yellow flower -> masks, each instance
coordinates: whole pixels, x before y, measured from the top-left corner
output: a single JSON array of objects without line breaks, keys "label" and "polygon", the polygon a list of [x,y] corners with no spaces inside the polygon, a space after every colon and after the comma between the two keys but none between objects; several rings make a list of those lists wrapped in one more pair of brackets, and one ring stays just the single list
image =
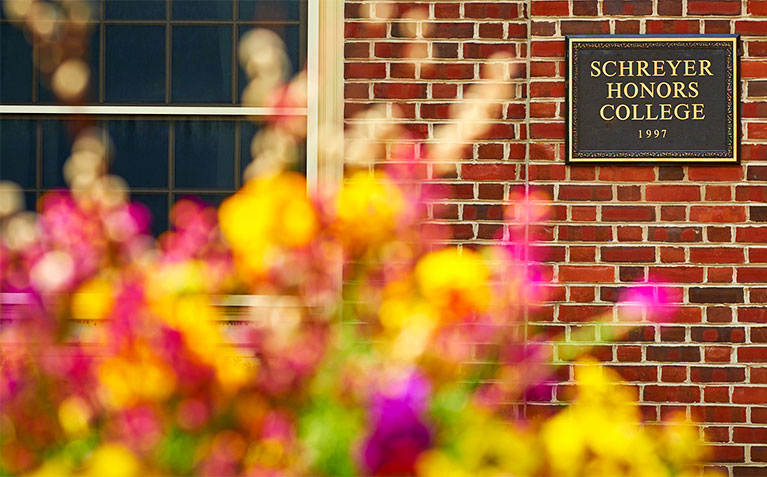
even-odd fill
[{"label": "yellow flower", "polygon": [[113,304],[113,292],[112,287],[109,281],[103,278],[94,278],[82,284],[74,294],[72,298],[71,305],[72,316],[76,319],[83,320],[97,320],[106,318],[111,311]]},{"label": "yellow flower", "polygon": [[669,463],[680,471],[696,463],[701,455],[693,450],[699,446],[694,432],[684,432],[682,427],[674,428],[672,441],[677,440],[677,449],[659,439],[654,430],[641,425],[640,415],[635,402],[636,396],[624,386],[620,385],[617,373],[600,365],[594,361],[582,361],[575,367],[578,390],[576,401],[561,413],[544,423],[541,432],[541,437],[550,466],[555,475],[564,477],[586,475],[597,477],[616,477],[621,476],[648,477],[669,475]]},{"label": "yellow flower", "polygon": [[488,284],[489,272],[488,268],[477,253],[467,249],[461,250],[451,247],[427,255],[420,260],[415,269],[415,273],[417,285],[423,297],[442,313],[443,318],[449,320],[462,318],[471,313],[484,311],[488,308],[490,299],[490,289]]},{"label": "yellow flower", "polygon": [[280,174],[260,177],[247,182],[240,191],[223,202],[219,210],[219,219],[222,232],[238,259],[238,264],[256,276],[260,276],[278,261],[285,248],[299,248],[308,245],[318,232],[318,218],[313,205],[307,195],[305,178],[298,173],[282,173]]},{"label": "yellow flower", "polygon": [[169,397],[174,390],[176,382],[174,372],[147,347],[143,345],[136,345],[130,352],[129,356],[118,355],[106,360],[99,366],[98,373],[102,399],[108,405],[114,408],[121,408],[128,407],[141,400],[161,401]]},{"label": "yellow flower", "polygon": [[372,173],[361,171],[355,173],[345,182],[337,198],[337,233],[340,240],[355,253],[359,253],[370,247],[380,245],[393,238],[397,229],[401,224],[405,212],[406,202],[401,190],[383,173]]},{"label": "yellow flower", "polygon": [[78,436],[87,433],[91,411],[90,407],[86,401],[77,396],[70,396],[59,405],[58,413],[59,421],[63,430],[70,436]]},{"label": "yellow flower", "polygon": [[141,468],[140,463],[136,456],[126,448],[119,444],[104,444],[95,450],[88,462],[86,471],[84,477],[137,477],[141,475]]},{"label": "yellow flower", "polygon": [[440,477],[444,476],[459,477],[531,476],[536,475],[541,463],[538,456],[534,435],[517,430],[511,423],[496,418],[477,408],[468,408],[466,413],[462,418],[462,425],[460,429],[452,429],[455,435],[449,439],[449,443],[454,446],[454,456],[438,450],[429,451],[420,458],[417,466],[418,474],[425,477]]},{"label": "yellow flower", "polygon": [[424,453],[419,459],[417,466],[417,474],[422,477],[474,477],[474,475],[458,462],[441,451],[435,450],[431,450]]}]

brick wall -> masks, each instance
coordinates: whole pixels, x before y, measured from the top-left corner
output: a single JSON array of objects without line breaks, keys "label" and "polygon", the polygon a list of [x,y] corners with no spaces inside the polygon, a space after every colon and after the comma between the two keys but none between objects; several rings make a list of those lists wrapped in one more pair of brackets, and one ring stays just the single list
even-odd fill
[{"label": "brick wall", "polygon": [[[527,186],[548,192],[553,204],[551,219],[530,227],[531,236],[549,244],[545,270],[552,280],[550,301],[531,318],[533,325],[562,331],[567,336],[596,344],[595,353],[638,387],[647,418],[653,420],[679,409],[702,421],[706,437],[715,443],[715,461],[735,476],[767,476],[767,0],[671,0],[387,1],[346,1],[345,88],[347,126],[356,124],[360,110],[378,103],[390,119],[404,118],[414,138],[433,142],[435,128],[447,122],[447,106],[461,102],[469,86],[482,81],[481,66],[495,52],[509,52],[525,66],[517,71],[514,99],[500,105],[489,133],[466,148],[462,160],[443,165],[433,179],[447,184],[450,195],[429,208],[431,223],[450,228],[459,242],[491,241],[502,227],[502,201],[518,187]],[[741,164],[736,166],[564,166],[564,34],[635,34],[640,33],[740,33],[742,41],[741,108],[742,119]],[[590,316],[612,311],[612,305],[626,283],[650,280],[670,281],[670,300],[680,307],[674,325],[646,324],[616,344],[598,344],[597,329],[588,322]],[[391,155],[393,143],[378,152],[376,161]],[[547,400],[554,406],[562,393],[557,388]],[[407,19],[385,21],[411,11]]]}]

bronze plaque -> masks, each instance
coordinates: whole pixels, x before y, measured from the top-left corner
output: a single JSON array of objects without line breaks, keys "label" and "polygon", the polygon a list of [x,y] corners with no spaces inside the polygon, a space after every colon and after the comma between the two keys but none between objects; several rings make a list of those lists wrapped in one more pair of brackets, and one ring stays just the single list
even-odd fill
[{"label": "bronze plaque", "polygon": [[739,35],[681,35],[641,36],[567,36],[566,60],[567,70],[566,159],[568,163],[678,163],[683,162],[716,163],[734,163],[738,161],[739,130],[739,67]]}]

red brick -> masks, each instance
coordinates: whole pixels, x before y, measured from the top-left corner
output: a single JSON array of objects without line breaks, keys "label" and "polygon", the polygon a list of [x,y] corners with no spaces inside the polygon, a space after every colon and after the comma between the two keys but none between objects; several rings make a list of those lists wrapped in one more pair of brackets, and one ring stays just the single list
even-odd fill
[{"label": "red brick", "polygon": [[730,403],[729,391],[727,387],[708,386],[703,388],[704,394],[704,401],[711,403]]},{"label": "red brick", "polygon": [[761,427],[735,427],[733,430],[733,441],[740,443],[767,443],[767,428]]},{"label": "red brick", "polygon": [[583,201],[604,201],[612,199],[612,190],[610,186],[568,185],[560,185],[558,200]]},{"label": "red brick", "polygon": [[732,402],[742,404],[758,404],[763,405],[767,404],[767,387],[749,386],[751,387],[734,387],[732,395]]},{"label": "red brick", "polygon": [[557,104],[553,102],[534,102],[530,104],[530,116],[533,118],[555,118],[557,115]]},{"label": "red brick", "polygon": [[646,24],[646,32],[652,34],[695,34],[699,33],[699,21],[695,20],[648,20]]},{"label": "red brick", "polygon": [[700,242],[702,239],[702,229],[699,227],[675,227],[650,227],[648,231],[648,236],[651,240],[665,242]]},{"label": "red brick", "polygon": [[464,22],[437,22],[425,24],[425,29],[428,33],[423,34],[425,38],[472,38],[474,34],[474,23]]},{"label": "red brick", "polygon": [[649,272],[649,280],[654,282],[667,283],[699,283],[703,281],[704,273],[704,269],[701,267],[685,266],[683,267],[650,267]]},{"label": "red brick", "polygon": [[426,85],[422,84],[394,83],[374,83],[374,97],[384,99],[411,99],[426,98]]},{"label": "red brick", "polygon": [[761,268],[752,267],[748,268],[737,268],[737,281],[740,283],[767,283],[767,268]]},{"label": "red brick", "polygon": [[668,362],[700,362],[700,348],[696,346],[648,346],[647,351],[647,359],[651,361]]},{"label": "red brick", "polygon": [[344,26],[345,38],[381,38],[385,37],[386,31],[386,27],[384,23],[349,22],[346,22]]},{"label": "red brick", "polygon": [[700,415],[704,421],[708,423],[717,422],[727,422],[738,423],[745,422],[746,418],[746,411],[744,407],[726,406],[702,406],[694,408],[694,414]]},{"label": "red brick", "polygon": [[682,12],[682,0],[658,0],[657,6],[658,14],[666,16],[681,16]]},{"label": "red brick", "polygon": [[691,337],[692,341],[705,342],[739,342],[741,343],[745,341],[745,332],[744,328],[738,327],[724,327],[720,326],[706,327],[699,327],[692,328],[691,333]]},{"label": "red brick", "polygon": [[701,391],[699,387],[695,386],[669,386],[647,385],[644,389],[643,398],[645,401],[656,402],[685,402],[689,403],[696,402],[700,402]]},{"label": "red brick", "polygon": [[761,0],[748,0],[747,5],[747,13],[754,15],[763,16],[767,16],[767,1]]},{"label": "red brick", "polygon": [[600,21],[590,20],[592,21],[578,20],[563,20],[560,24],[560,28],[563,35],[586,34],[604,34],[609,33],[610,30],[609,21],[605,20]]},{"label": "red brick", "polygon": [[737,349],[737,361],[742,362],[749,363],[758,362],[762,363],[767,362],[767,347],[756,347],[750,346],[748,347],[741,347]]},{"label": "red brick", "polygon": [[631,182],[650,181],[655,180],[655,173],[652,167],[638,167],[634,166],[630,167],[612,166],[601,166],[599,173],[599,180],[606,181],[627,181]]},{"label": "red brick", "polygon": [[729,223],[746,221],[746,210],[744,206],[693,206],[690,210],[690,220],[698,222],[725,222]]},{"label": "red brick", "polygon": [[475,3],[466,3],[464,6],[464,16],[468,18],[487,19],[500,19],[504,20],[515,17],[517,14],[517,4],[498,1],[499,2]]},{"label": "red brick", "polygon": [[688,14],[699,15],[736,15],[740,14],[741,8],[740,0],[688,0]]},{"label": "red brick", "polygon": [[743,177],[743,167],[738,165],[739,166],[722,166],[718,167],[706,166],[698,166],[694,168],[690,168],[688,173],[690,180],[699,181],[740,181]]},{"label": "red brick", "polygon": [[666,263],[678,263],[686,261],[684,249],[679,247],[660,247],[660,256],[661,262]]},{"label": "red brick", "polygon": [[422,65],[421,78],[428,79],[459,80],[474,79],[474,64],[456,63],[431,63]]},{"label": "red brick", "polygon": [[736,20],[735,23],[735,31],[732,33],[737,33],[745,35],[767,35],[767,21],[759,20]]},{"label": "red brick", "polygon": [[463,179],[470,180],[505,180],[514,179],[516,176],[516,164],[464,164],[461,168],[461,175]]},{"label": "red brick", "polygon": [[749,263],[767,263],[767,248],[762,248],[750,247],[748,251]]},{"label": "red brick", "polygon": [[716,20],[706,19],[704,22],[704,33],[709,34],[727,34],[731,32],[730,26],[730,22],[727,20]]},{"label": "red brick", "polygon": [[452,3],[445,2],[441,2],[434,5],[434,16],[437,18],[458,18],[461,13],[461,6],[458,2]]},{"label": "red brick", "polygon": [[712,263],[744,263],[744,252],[742,248],[709,247],[704,248],[690,248],[690,262],[709,264]]},{"label": "red brick", "polygon": [[571,265],[559,265],[559,280],[562,282],[577,282],[600,283],[610,283],[614,282],[615,269],[611,266],[593,266]]},{"label": "red brick", "polygon": [[564,139],[564,123],[533,123],[530,125],[531,131],[531,137],[538,139]]},{"label": "red brick", "polygon": [[767,226],[760,227],[738,227],[736,230],[736,240],[739,242],[764,243],[767,243]]},{"label": "red brick", "polygon": [[701,196],[699,186],[671,185],[648,185],[646,188],[646,198],[648,201],[669,202],[692,201],[699,201]]},{"label": "red brick", "polygon": [[645,206],[603,206],[602,211],[602,219],[608,221],[651,221],[655,220],[655,211],[653,207]]},{"label": "red brick", "polygon": [[619,226],[617,229],[617,236],[619,241],[624,242],[637,242],[643,240],[643,229],[638,226]]},{"label": "red brick", "polygon": [[743,446],[708,446],[712,451],[712,457],[715,462],[743,462],[745,458],[745,451]]},{"label": "red brick", "polygon": [[715,303],[719,304],[724,303],[744,303],[744,292],[742,288],[720,287],[696,287],[689,289],[689,299],[690,303]]},{"label": "red brick", "polygon": [[733,272],[732,268],[728,267],[712,267],[707,269],[707,281],[710,283],[732,283],[733,276]]},{"label": "red brick", "polygon": [[533,16],[568,16],[569,12],[569,6],[567,1],[561,0],[534,0],[532,3],[531,12]]},{"label": "red brick", "polygon": [[[554,57],[563,58],[565,53],[565,46],[564,41],[531,41],[531,53],[533,57]],[[552,3],[547,1],[542,1],[539,3]]]},{"label": "red brick", "polygon": [[565,91],[565,86],[564,82],[558,81],[534,81],[530,83],[530,92],[531,98],[559,98],[564,97]]},{"label": "red brick", "polygon": [[651,247],[603,247],[601,250],[601,260],[608,262],[651,262],[655,260],[655,249]]},{"label": "red brick", "polygon": [[661,375],[663,382],[684,382],[687,378],[687,368],[684,366],[662,366]]},{"label": "red brick", "polygon": [[[615,34],[638,34],[640,31],[640,25],[639,21],[631,20],[615,20]],[[681,3],[681,0],[659,0],[662,2],[668,1],[672,1]]]},{"label": "red brick", "polygon": [[574,226],[560,225],[558,229],[558,240],[575,241],[597,241],[602,242],[612,240],[612,228],[607,226]]},{"label": "red brick", "polygon": [[655,366],[632,366],[611,366],[611,368],[617,370],[626,381],[652,382],[657,380],[657,372]]},{"label": "red brick", "polygon": [[736,186],[736,201],[744,201],[767,202],[767,186],[763,186]]},{"label": "red brick", "polygon": [[[744,307],[737,310],[739,323],[740,322],[767,323],[767,308],[761,307]],[[753,296],[752,299],[753,302]]]},{"label": "red brick", "polygon": [[767,139],[767,124],[763,123],[747,123],[747,137],[751,139]]},{"label": "red brick", "polygon": [[559,312],[559,319],[566,322],[581,321],[604,321],[604,315],[612,313],[612,307],[608,306],[602,306],[594,305],[590,306],[578,305],[561,305]]},{"label": "red brick", "polygon": [[603,5],[603,10],[605,15],[632,15],[643,16],[652,14],[652,0],[604,0]]},{"label": "red brick", "polygon": [[386,77],[386,65],[382,63],[348,63],[344,64],[345,70],[344,78],[348,79],[382,79]]}]

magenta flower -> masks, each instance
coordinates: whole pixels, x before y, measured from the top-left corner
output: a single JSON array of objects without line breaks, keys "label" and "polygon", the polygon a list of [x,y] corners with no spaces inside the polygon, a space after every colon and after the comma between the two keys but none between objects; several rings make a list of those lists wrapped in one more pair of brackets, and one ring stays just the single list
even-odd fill
[{"label": "magenta flower", "polygon": [[371,400],[369,411],[372,432],[363,444],[362,451],[363,465],[368,473],[374,475],[412,475],[415,471],[415,465],[420,454],[429,448],[432,440],[431,433],[422,416],[430,390],[428,383],[422,376],[414,372],[386,390],[376,393]]}]

